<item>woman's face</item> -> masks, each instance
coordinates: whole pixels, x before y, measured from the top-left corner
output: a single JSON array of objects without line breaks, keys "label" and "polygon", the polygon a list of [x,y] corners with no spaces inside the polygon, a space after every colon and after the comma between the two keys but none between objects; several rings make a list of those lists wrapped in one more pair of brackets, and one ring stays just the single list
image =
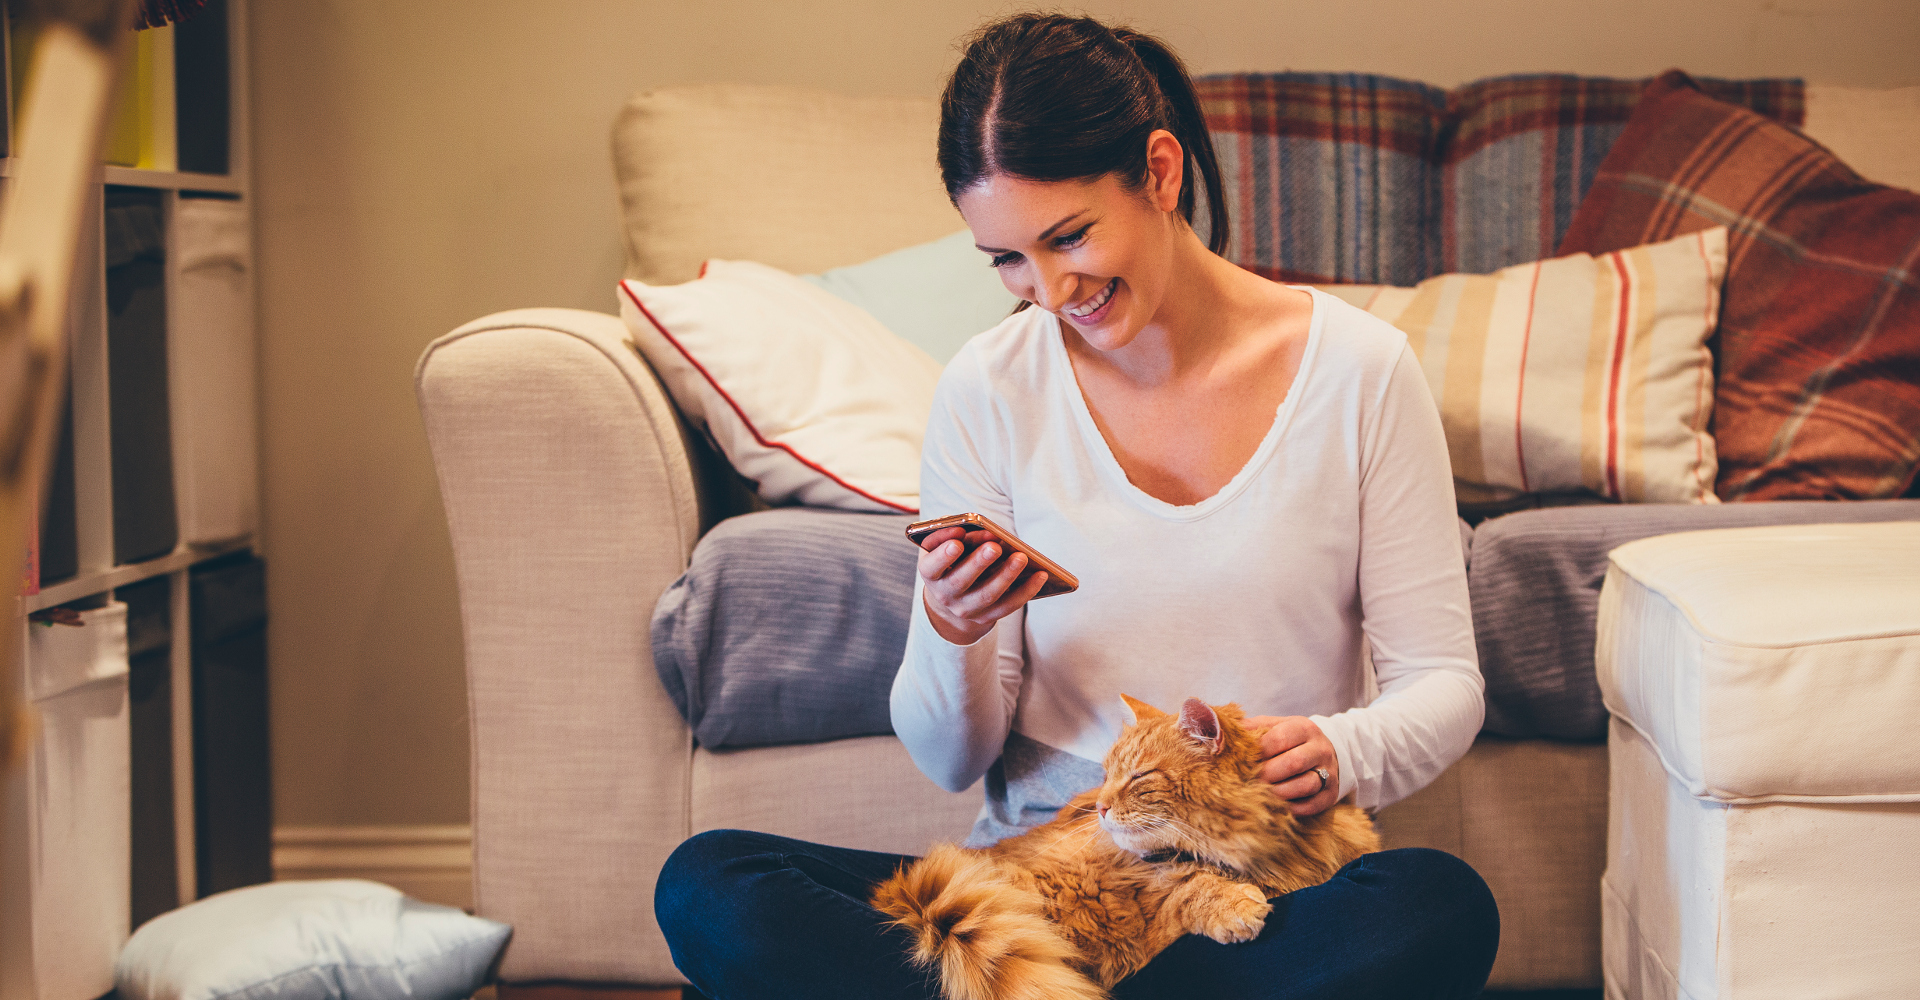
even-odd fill
[{"label": "woman's face", "polygon": [[[964,190],[956,201],[978,247],[989,255],[1009,292],[1055,314],[1098,350],[1124,348],[1157,314],[1167,283],[1177,236],[1187,230],[1177,211],[1181,163],[1178,145],[1167,132],[1157,132],[1171,147],[1171,178],[1165,176],[1169,163],[1151,145],[1146,188],[1129,192],[1114,174],[1095,179],[1041,182],[994,174]],[[1171,180],[1171,201],[1165,194]]]}]

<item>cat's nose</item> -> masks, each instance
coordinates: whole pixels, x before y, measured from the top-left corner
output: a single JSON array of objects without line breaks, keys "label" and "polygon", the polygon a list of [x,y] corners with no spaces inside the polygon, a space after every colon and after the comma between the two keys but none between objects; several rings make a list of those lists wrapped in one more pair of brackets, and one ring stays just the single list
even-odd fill
[{"label": "cat's nose", "polygon": [[1109,811],[1109,807],[1103,803],[1096,803],[1097,813],[1099,818],[1104,818]]}]

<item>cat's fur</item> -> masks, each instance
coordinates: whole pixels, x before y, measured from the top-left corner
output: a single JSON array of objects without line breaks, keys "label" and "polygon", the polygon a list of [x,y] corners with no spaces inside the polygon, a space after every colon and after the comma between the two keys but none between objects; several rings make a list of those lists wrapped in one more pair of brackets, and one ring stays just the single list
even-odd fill
[{"label": "cat's fur", "polygon": [[1189,698],[1178,718],[1123,695],[1136,717],[1106,756],[1104,785],[1080,794],[1050,822],[983,850],[942,845],[877,887],[871,903],[912,934],[912,959],[938,972],[947,1000],[1095,1000],[1185,933],[1199,933],[1224,943],[1249,941],[1261,932],[1275,896],[1324,882],[1346,863],[1381,846],[1367,814],[1345,801],[1314,816],[1296,818],[1260,778],[1259,733],[1243,726],[1244,713],[1234,704],[1211,707]]}]

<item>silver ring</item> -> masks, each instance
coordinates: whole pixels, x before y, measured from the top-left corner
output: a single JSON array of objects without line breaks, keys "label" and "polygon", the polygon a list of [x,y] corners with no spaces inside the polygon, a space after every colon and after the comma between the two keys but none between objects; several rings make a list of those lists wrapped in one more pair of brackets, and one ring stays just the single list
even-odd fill
[{"label": "silver ring", "polygon": [[1320,778],[1321,784],[1314,794],[1317,795],[1326,788],[1330,781],[1331,774],[1325,767],[1316,767],[1311,770]]}]

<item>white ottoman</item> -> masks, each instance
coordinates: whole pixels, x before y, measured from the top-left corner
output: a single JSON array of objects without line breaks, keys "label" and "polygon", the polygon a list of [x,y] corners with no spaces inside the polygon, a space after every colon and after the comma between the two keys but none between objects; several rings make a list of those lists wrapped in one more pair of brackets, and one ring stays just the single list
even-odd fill
[{"label": "white ottoman", "polygon": [[1615,549],[1601,597],[1595,667],[1611,720],[1608,861],[1602,888],[1603,968],[1609,998],[1920,997],[1920,651],[1920,522],[1704,530],[1645,539]]}]

